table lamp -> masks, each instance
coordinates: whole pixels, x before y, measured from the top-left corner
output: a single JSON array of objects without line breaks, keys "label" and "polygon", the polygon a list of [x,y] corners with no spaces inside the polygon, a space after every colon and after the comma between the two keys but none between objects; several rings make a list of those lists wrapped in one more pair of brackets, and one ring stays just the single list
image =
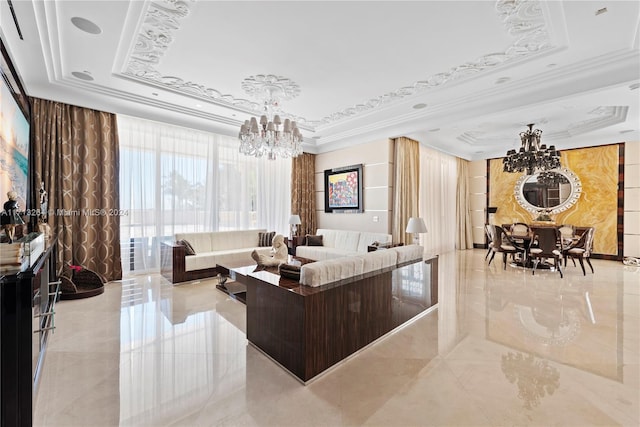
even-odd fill
[{"label": "table lamp", "polygon": [[419,217],[411,217],[408,222],[406,230],[407,233],[413,233],[413,244],[419,245],[419,233],[426,233],[427,229],[423,219]]},{"label": "table lamp", "polygon": [[299,215],[291,215],[289,219],[289,223],[291,226],[291,239],[292,239],[296,236],[297,230],[297,225],[301,224],[301,220]]}]

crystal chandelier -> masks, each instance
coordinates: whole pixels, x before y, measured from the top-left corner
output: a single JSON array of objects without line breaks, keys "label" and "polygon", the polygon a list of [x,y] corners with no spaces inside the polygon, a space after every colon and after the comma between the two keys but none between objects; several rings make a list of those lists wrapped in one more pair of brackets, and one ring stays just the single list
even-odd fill
[{"label": "crystal chandelier", "polygon": [[538,129],[533,130],[534,124],[528,124],[529,130],[520,133],[521,147],[518,152],[512,149],[508,151],[503,159],[503,171],[509,173],[524,172],[528,175],[532,175],[537,171],[545,171],[560,168],[560,152],[556,150],[554,145],[548,147],[544,144],[540,144],[542,131]]},{"label": "crystal chandelier", "polygon": [[244,154],[259,157],[265,156],[272,161],[278,157],[285,158],[295,157],[302,154],[302,145],[303,137],[295,122],[286,117],[283,121],[278,113],[280,112],[280,101],[292,99],[298,95],[300,91],[299,86],[289,79],[280,76],[270,75],[255,75],[244,80],[242,86],[245,91],[254,97],[263,101],[263,113],[259,119],[252,117],[241,125],[238,137],[240,141],[239,151]]}]

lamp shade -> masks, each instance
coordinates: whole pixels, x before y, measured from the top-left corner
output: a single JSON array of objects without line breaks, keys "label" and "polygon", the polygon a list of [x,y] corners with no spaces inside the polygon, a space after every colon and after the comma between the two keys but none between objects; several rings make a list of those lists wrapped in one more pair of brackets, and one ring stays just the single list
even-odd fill
[{"label": "lamp shade", "polygon": [[408,222],[406,230],[407,233],[426,233],[427,229],[423,219],[419,217],[411,217]]},{"label": "lamp shade", "polygon": [[289,224],[293,225],[297,225],[301,224],[301,220],[299,215],[291,215],[289,219]]}]

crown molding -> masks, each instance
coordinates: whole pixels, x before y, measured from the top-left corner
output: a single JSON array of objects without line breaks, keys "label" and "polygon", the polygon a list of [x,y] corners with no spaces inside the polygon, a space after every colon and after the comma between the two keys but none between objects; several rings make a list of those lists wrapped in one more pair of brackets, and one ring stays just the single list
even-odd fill
[{"label": "crown molding", "polygon": [[[554,47],[551,42],[541,2],[537,0],[496,0],[496,11],[508,33],[514,37],[514,43],[502,52],[490,53],[447,70],[424,78],[411,84],[333,113],[322,118],[313,120],[283,112],[283,116],[289,117],[303,127],[314,132],[319,130],[323,127],[349,119],[358,118],[368,113],[375,112],[410,97],[452,82],[461,81],[512,62],[536,56]],[[138,30],[135,44],[120,74],[122,77],[160,87],[164,89],[201,99],[214,104],[249,113],[255,113],[262,110],[262,104],[222,93],[218,90],[198,83],[187,81],[179,77],[162,75],[156,68],[173,41],[175,32],[180,28],[183,19],[190,13],[190,9],[196,0],[156,0],[149,3]]]}]

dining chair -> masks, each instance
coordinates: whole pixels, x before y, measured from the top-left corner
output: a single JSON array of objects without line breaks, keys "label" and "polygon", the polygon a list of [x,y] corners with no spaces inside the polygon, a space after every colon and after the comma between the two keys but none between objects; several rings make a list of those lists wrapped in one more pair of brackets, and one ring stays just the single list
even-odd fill
[{"label": "dining chair", "polygon": [[590,256],[593,250],[594,227],[588,227],[578,241],[568,247],[562,252],[565,257],[565,267],[566,265],[567,258],[571,258],[575,266],[575,259],[577,258],[581,266],[584,276],[586,273],[583,260],[586,260],[593,274],[595,272],[590,261]]},{"label": "dining chair", "polygon": [[487,244],[488,250],[486,255],[485,256],[485,262],[490,254],[491,254],[492,250],[492,244],[494,239],[493,236],[493,229],[490,224],[485,224],[484,228],[487,240]]},{"label": "dining chair", "polygon": [[567,224],[563,224],[557,229],[560,231],[562,238],[566,240],[569,239],[573,238],[575,235],[575,226],[573,225]]},{"label": "dining chair", "polygon": [[514,223],[511,227],[511,237],[524,237],[529,235],[531,230],[530,229],[529,225],[524,223]]},{"label": "dining chair", "polygon": [[563,242],[559,230],[554,227],[543,227],[541,228],[533,228],[532,232],[534,236],[533,241],[536,241],[536,246],[530,248],[529,255],[533,262],[533,268],[532,275],[535,275],[535,271],[542,260],[552,258],[554,261],[554,266],[562,278],[563,274],[560,261],[563,256]]},{"label": "dining chair", "polygon": [[524,245],[525,241],[523,238],[529,237],[531,230],[528,224],[522,223],[513,223],[510,229],[510,236],[514,241],[520,245]]},{"label": "dining chair", "polygon": [[488,235],[490,238],[488,245],[488,253],[487,255],[491,254],[488,265],[490,265],[494,258],[496,253],[502,252],[501,246],[502,244],[502,240],[501,233],[497,230],[497,226],[489,224],[487,224],[486,227]]},{"label": "dining chair", "polygon": [[506,267],[507,255],[511,254],[515,259],[515,255],[519,254],[523,264],[526,260],[527,249],[524,245],[517,242],[512,239],[501,226],[494,225],[495,229],[495,235],[500,236],[499,245],[499,249],[497,252],[503,252],[503,269],[507,270]]}]

